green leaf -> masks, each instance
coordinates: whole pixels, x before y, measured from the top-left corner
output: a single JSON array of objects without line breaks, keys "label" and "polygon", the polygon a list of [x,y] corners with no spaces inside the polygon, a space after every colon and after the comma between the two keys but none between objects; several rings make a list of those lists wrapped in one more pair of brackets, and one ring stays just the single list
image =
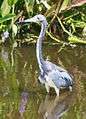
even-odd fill
[{"label": "green leaf", "polygon": [[12,26],[13,33],[16,35],[17,33],[17,27],[14,23]]},{"label": "green leaf", "polygon": [[25,2],[26,8],[28,13],[31,12],[33,13],[33,6],[35,2],[35,0],[24,0]]},{"label": "green leaf", "polygon": [[16,40],[13,44],[13,48],[16,48],[18,44],[17,44]]},{"label": "green leaf", "polygon": [[84,28],[86,25],[86,23],[82,21],[75,21],[74,19],[73,23],[74,21],[74,26],[77,27]]},{"label": "green leaf", "polygon": [[71,36],[73,37],[69,37],[68,40],[70,43],[75,43],[86,44],[86,41],[81,40],[77,37],[75,36]]},{"label": "green leaf", "polygon": [[10,13],[10,10],[11,8],[8,3],[8,0],[4,0],[1,7],[1,13],[3,17]]},{"label": "green leaf", "polygon": [[11,6],[15,4],[17,4],[15,3],[19,0],[8,0],[8,4]]},{"label": "green leaf", "polygon": [[70,0],[64,0],[61,6],[61,7],[60,11],[65,10],[70,2]]},{"label": "green leaf", "polygon": [[1,18],[0,19],[0,23],[2,23],[13,18],[15,15],[16,14],[9,14]]}]

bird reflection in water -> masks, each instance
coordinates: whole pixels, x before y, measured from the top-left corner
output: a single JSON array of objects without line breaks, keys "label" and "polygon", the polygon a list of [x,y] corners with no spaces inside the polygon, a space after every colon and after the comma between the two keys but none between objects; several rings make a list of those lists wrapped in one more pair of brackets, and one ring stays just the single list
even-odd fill
[{"label": "bird reflection in water", "polygon": [[48,95],[46,95],[44,102],[41,103],[39,107],[38,113],[40,114],[38,115],[41,115],[43,119],[59,119],[68,111],[71,104],[73,100],[71,99],[73,99],[71,95],[67,95],[61,96],[59,99],[56,95],[56,97]]},{"label": "bird reflection in water", "polygon": [[27,105],[28,99],[28,93],[26,92],[22,92],[21,96],[21,100],[19,108],[19,112],[21,116],[22,117],[23,117],[23,113],[24,113]]}]

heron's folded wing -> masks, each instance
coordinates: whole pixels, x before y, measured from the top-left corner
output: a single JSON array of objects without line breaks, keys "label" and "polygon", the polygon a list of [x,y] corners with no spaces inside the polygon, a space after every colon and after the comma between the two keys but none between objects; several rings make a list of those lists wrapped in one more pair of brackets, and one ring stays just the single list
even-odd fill
[{"label": "heron's folded wing", "polygon": [[45,65],[48,70],[58,70],[62,72],[63,71],[68,72],[66,70],[56,65],[49,61],[45,61]]},{"label": "heron's folded wing", "polygon": [[49,73],[48,77],[53,81],[57,88],[58,86],[58,88],[65,87],[70,87],[68,86],[72,85],[73,82],[72,79],[69,74],[66,73],[68,72],[61,72],[53,70],[53,71]]}]

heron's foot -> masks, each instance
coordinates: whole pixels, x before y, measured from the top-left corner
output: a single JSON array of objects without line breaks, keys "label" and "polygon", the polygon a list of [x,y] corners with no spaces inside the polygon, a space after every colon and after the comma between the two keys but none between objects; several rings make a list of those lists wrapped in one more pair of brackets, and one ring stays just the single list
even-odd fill
[{"label": "heron's foot", "polygon": [[55,91],[58,97],[59,97],[59,90],[56,86],[55,88]]},{"label": "heron's foot", "polygon": [[48,94],[50,90],[49,84],[48,86],[48,83],[45,83],[45,87]]},{"label": "heron's foot", "polygon": [[69,89],[72,93],[72,86],[69,86]]}]

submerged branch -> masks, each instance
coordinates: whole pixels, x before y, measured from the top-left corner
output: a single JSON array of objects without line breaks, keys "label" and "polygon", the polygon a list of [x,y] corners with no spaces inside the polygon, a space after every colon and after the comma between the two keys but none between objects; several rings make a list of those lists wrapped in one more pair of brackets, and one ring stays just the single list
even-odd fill
[{"label": "submerged branch", "polygon": [[52,36],[50,32],[46,31],[46,32],[48,35],[48,37],[49,35],[51,39],[52,38],[54,40],[59,43],[63,43],[63,42]]}]

